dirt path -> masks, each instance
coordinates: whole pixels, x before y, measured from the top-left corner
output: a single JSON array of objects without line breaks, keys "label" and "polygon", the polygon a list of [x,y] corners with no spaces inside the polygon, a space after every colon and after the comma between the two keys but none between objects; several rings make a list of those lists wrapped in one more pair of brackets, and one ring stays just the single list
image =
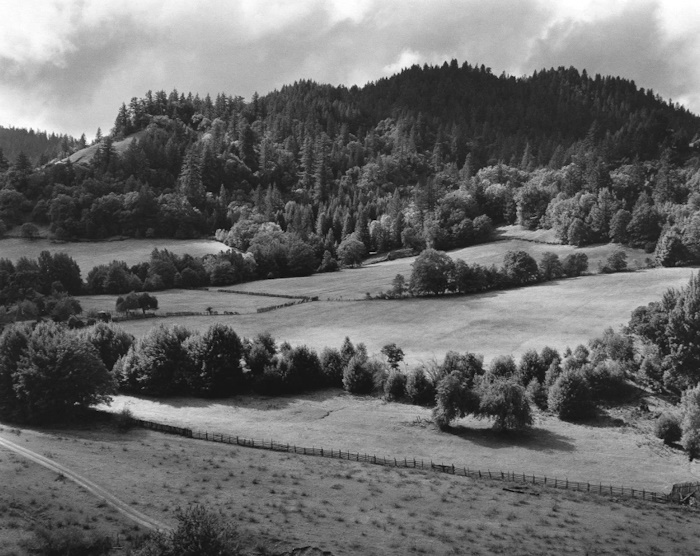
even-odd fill
[{"label": "dirt path", "polygon": [[76,473],[68,468],[30,450],[0,436],[0,446],[9,450],[47,468],[63,475],[113,507],[118,511],[142,527],[156,531],[166,531],[172,528],[142,513],[96,484]]}]

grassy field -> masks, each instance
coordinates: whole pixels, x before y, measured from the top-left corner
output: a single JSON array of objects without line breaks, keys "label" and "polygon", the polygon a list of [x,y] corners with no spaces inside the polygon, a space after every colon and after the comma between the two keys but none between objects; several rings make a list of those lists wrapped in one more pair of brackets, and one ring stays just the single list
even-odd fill
[{"label": "grassy field", "polygon": [[173,509],[191,503],[202,503],[219,512],[243,531],[249,548],[261,543],[272,553],[312,544],[335,555],[484,554],[696,554],[699,513],[639,501],[615,500],[600,496],[533,488],[522,494],[505,491],[503,483],[409,470],[399,470],[349,462],[247,449],[173,437],[137,430],[123,435],[101,431],[23,431],[22,438],[28,448],[52,452],[53,458],[121,496],[149,515],[173,524]]},{"label": "grassy field", "polygon": [[0,258],[6,258],[14,261],[23,256],[36,259],[42,251],[47,250],[51,252],[65,252],[75,260],[81,269],[83,280],[94,266],[101,264],[107,264],[114,260],[124,261],[129,265],[148,261],[153,248],[166,249],[179,255],[188,254],[195,256],[201,256],[207,254],[214,254],[229,248],[222,243],[212,240],[138,239],[128,239],[104,242],[56,242],[46,239],[31,240],[19,238],[5,238],[0,241]]},{"label": "grassy field", "polygon": [[[221,314],[225,311],[243,313],[255,313],[258,308],[277,305],[292,301],[291,299],[265,296],[258,296],[219,292],[212,288],[208,290],[192,290],[176,289],[153,293],[159,301],[159,313],[172,312],[205,312],[210,307]],[[105,310],[114,312],[117,295],[94,295],[92,296],[83,296],[79,298],[83,311],[94,310]]]},{"label": "grassy field", "polygon": [[[473,295],[396,300],[320,301],[290,307],[266,313],[231,316],[200,316],[169,319],[165,322],[182,324],[196,330],[205,330],[216,321],[229,324],[242,336],[250,337],[267,330],[280,341],[286,340],[293,344],[306,344],[318,349],[328,346],[339,347],[346,335],[354,342],[365,342],[371,354],[376,353],[387,343],[395,342],[404,349],[408,362],[415,363],[435,357],[441,359],[448,350],[482,353],[487,359],[504,354],[520,355],[530,348],[540,349],[546,345],[559,349],[587,342],[609,326],[617,327],[628,322],[632,310],[638,306],[659,298],[667,288],[684,286],[693,271],[687,268],[660,268],[627,273],[588,276],[517,289]],[[220,306],[213,292],[191,292],[196,299],[190,306]],[[121,323],[126,329],[136,336],[143,335],[154,323],[147,320]],[[162,310],[169,310],[167,301],[157,294]],[[255,303],[266,298],[253,298],[250,302]],[[105,299],[111,310],[113,301]],[[270,300],[259,303],[276,304]],[[318,277],[307,278],[311,282]]]},{"label": "grassy field", "polygon": [[673,483],[700,479],[700,463],[689,463],[685,453],[664,446],[652,433],[653,415],[666,407],[656,400],[649,401],[652,413],[640,416],[633,406],[607,410],[599,420],[586,424],[567,423],[538,412],[533,430],[524,433],[504,434],[493,431],[490,422],[467,418],[456,422],[454,430],[448,433],[437,431],[430,422],[430,410],[412,405],[389,403],[375,397],[356,397],[339,390],[330,390],[301,396],[272,398],[248,396],[216,401],[185,398],[158,400],[119,396],[112,402],[111,412],[127,408],[140,418],[206,431],[307,446],[366,453],[383,457],[416,458],[486,470],[510,471],[586,482],[628,486],[668,493]]},{"label": "grassy field", "polygon": [[[53,472],[10,452],[0,451],[0,481],[2,485],[0,497],[0,555],[28,554],[26,543],[36,542],[34,530],[39,526],[57,532],[75,530],[86,535],[108,536],[121,544],[145,533],[115,510],[68,480],[63,480]],[[0,433],[15,442],[22,441],[21,437],[9,433],[8,429],[0,427]],[[39,446],[37,451],[53,459],[54,455],[46,446]]]}]

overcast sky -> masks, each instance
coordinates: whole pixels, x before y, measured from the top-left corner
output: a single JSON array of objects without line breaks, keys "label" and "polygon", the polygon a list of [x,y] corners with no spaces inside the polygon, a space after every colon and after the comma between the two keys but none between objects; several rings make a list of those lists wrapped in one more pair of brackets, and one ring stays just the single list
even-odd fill
[{"label": "overcast sky", "polygon": [[439,64],[451,59],[489,66],[495,74],[525,75],[542,68],[573,66],[595,73],[623,76],[700,114],[700,3],[696,0],[427,0],[423,1],[401,0],[211,0],[0,0],[0,125],[41,129],[91,138],[99,125],[103,131],[111,130],[119,105],[152,90],[240,95],[248,99],[256,91],[261,95],[301,78],[336,84],[359,85],[389,75],[415,63]]}]

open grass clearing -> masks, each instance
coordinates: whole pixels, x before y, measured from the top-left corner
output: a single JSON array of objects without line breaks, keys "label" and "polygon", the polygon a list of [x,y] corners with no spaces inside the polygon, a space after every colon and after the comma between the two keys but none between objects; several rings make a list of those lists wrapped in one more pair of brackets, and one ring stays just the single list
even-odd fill
[{"label": "open grass clearing", "polygon": [[[113,509],[69,480],[63,480],[55,473],[8,451],[0,449],[0,555],[27,554],[24,542],[33,542],[35,538],[34,529],[39,526],[58,532],[76,529],[87,535],[107,536],[122,544],[145,533],[142,529]],[[0,434],[15,442],[23,442],[22,437],[9,434],[6,427]],[[38,446],[36,450],[53,460],[54,454],[43,446]]]},{"label": "open grass clearing", "polygon": [[[204,312],[209,308],[221,314],[225,311],[243,313],[255,313],[258,308],[277,305],[292,301],[287,298],[282,298],[219,292],[212,288],[199,290],[176,289],[153,293],[158,300],[159,310],[155,314],[170,312]],[[114,313],[117,295],[92,295],[78,297],[84,311],[95,310],[99,311],[104,310]]]},{"label": "open grass clearing", "polygon": [[[687,268],[659,268],[628,273],[587,276],[510,290],[473,295],[427,298],[338,302],[320,301],[298,305],[266,313],[211,317],[207,316],[177,317],[166,321],[203,331],[215,322],[229,323],[241,336],[250,337],[267,330],[280,341],[289,341],[292,345],[306,344],[319,350],[326,346],[339,347],[347,335],[354,342],[364,342],[371,353],[378,353],[385,344],[395,342],[405,350],[407,361],[412,364],[434,358],[442,359],[448,350],[477,352],[488,360],[497,355],[520,355],[529,349],[540,349],[546,345],[560,350],[583,343],[600,334],[608,326],[616,327],[628,323],[632,309],[660,298],[666,288],[685,285],[694,270]],[[153,320],[126,321],[121,325],[135,336],[142,336],[153,324]],[[205,301],[212,292],[196,292],[203,297],[200,305],[215,305]],[[167,302],[157,293],[162,310],[167,310]]]},{"label": "open grass clearing", "polygon": [[219,511],[249,537],[248,546],[261,542],[276,552],[310,544],[337,555],[476,554],[553,554],[572,553],[619,554],[695,554],[699,516],[697,512],[636,501],[613,500],[600,496],[533,488],[534,496],[503,491],[504,484],[496,481],[480,481],[427,472],[391,469],[349,462],[254,450],[179,438],[141,430],[122,435],[104,431],[64,430],[60,431],[23,431],[22,437],[28,448],[50,450],[56,459],[111,490],[118,491],[144,511],[165,521],[173,521],[173,509],[191,503],[200,503]]},{"label": "open grass clearing", "polygon": [[524,433],[504,434],[492,430],[490,421],[471,418],[456,421],[453,432],[438,432],[431,423],[430,409],[399,403],[388,403],[378,398],[352,396],[340,390],[328,390],[295,397],[238,396],[227,400],[203,400],[190,398],[150,399],[122,396],[115,397],[110,412],[128,408],[139,418],[205,431],[303,446],[363,453],[383,457],[416,459],[486,470],[509,471],[585,482],[609,484],[669,493],[673,483],[700,479],[700,463],[690,463],[685,453],[665,447],[652,433],[653,416],[639,417],[632,407],[622,410],[611,410],[602,419],[583,424],[566,423],[546,414],[538,413],[533,429]]},{"label": "open grass clearing", "polygon": [[7,258],[14,262],[21,257],[28,257],[36,260],[41,252],[47,250],[53,253],[62,252],[66,253],[73,258],[80,267],[83,280],[93,267],[102,264],[108,264],[114,260],[126,262],[129,266],[148,261],[151,253],[155,248],[168,250],[179,255],[189,254],[193,256],[202,256],[208,254],[215,254],[223,250],[228,250],[227,246],[217,241],[202,239],[186,240],[164,239],[127,239],[97,242],[57,242],[46,239],[40,239],[32,240],[20,238],[6,238],[0,240],[0,258]]},{"label": "open grass clearing", "polygon": [[[392,281],[397,274],[403,274],[408,281],[416,256],[383,262],[352,269],[344,269],[338,272],[318,274],[307,277],[260,280],[237,285],[236,289],[245,291],[269,293],[282,293],[290,295],[319,296],[320,299],[364,299],[367,293],[373,296],[391,289]],[[483,266],[502,266],[505,254],[509,251],[522,250],[527,252],[538,261],[545,252],[554,252],[562,259],[572,253],[586,253],[589,258],[589,269],[592,274],[598,272],[598,265],[605,262],[609,255],[622,248],[627,255],[629,268],[645,267],[645,258],[651,257],[642,250],[623,247],[613,244],[607,244],[578,248],[568,245],[551,245],[530,240],[506,238],[502,240],[468,247],[448,252],[453,259],[462,259],[471,264],[477,263]]]}]

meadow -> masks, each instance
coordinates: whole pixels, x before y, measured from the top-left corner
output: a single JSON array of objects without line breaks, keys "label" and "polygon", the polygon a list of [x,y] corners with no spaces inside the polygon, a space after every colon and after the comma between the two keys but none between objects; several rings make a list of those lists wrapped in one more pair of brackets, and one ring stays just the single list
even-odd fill
[{"label": "meadow", "polygon": [[[153,293],[159,301],[160,312],[205,312],[209,308],[221,314],[225,311],[241,313],[256,313],[256,309],[277,305],[292,301],[288,298],[246,295],[233,293],[224,293],[213,288],[208,290],[197,290],[175,289]],[[96,311],[106,310],[114,313],[117,295],[87,295],[79,298],[83,311],[98,310]]]},{"label": "meadow", "polygon": [[[405,351],[407,362],[414,364],[434,358],[441,359],[448,350],[477,352],[488,360],[497,355],[512,354],[517,357],[529,349],[540,349],[546,345],[560,350],[587,342],[609,326],[616,328],[628,322],[633,308],[659,298],[667,288],[685,285],[694,270],[687,268],[658,268],[626,273],[584,276],[522,288],[472,295],[390,300],[316,301],[264,313],[232,315],[173,317],[160,322],[185,325],[193,330],[205,331],[214,322],[226,323],[246,338],[267,331],[280,341],[288,341],[294,345],[305,344],[319,350],[326,346],[339,347],[347,335],[354,342],[365,342],[370,353],[378,353],[385,344],[395,342]],[[166,292],[158,293],[160,311],[195,310],[209,306],[221,311],[237,305],[239,296],[202,290],[184,292],[190,299],[187,303],[179,301],[175,293],[172,298]],[[373,267],[309,277],[309,282],[327,278],[352,282],[352,277],[392,263],[382,263]],[[153,319],[122,322],[121,326],[136,336],[142,336],[154,323]],[[83,308],[114,310],[114,295],[86,299]],[[278,304],[278,299],[254,296],[240,296],[242,303],[264,306]]]},{"label": "meadow", "polygon": [[[204,504],[238,527],[249,549],[263,547],[272,554],[311,544],[339,556],[359,554],[375,555],[530,554],[695,554],[700,514],[682,508],[595,495],[531,487],[520,493],[505,491],[508,485],[498,481],[474,480],[423,471],[398,469],[202,442],[141,430],[121,434],[107,430],[85,428],[68,430],[22,430],[21,441],[26,448],[52,453],[52,458],[120,496],[139,510],[166,523],[174,524],[174,509],[188,503]],[[82,508],[87,520],[91,503],[86,500]],[[28,500],[22,508],[32,511]]]}]

